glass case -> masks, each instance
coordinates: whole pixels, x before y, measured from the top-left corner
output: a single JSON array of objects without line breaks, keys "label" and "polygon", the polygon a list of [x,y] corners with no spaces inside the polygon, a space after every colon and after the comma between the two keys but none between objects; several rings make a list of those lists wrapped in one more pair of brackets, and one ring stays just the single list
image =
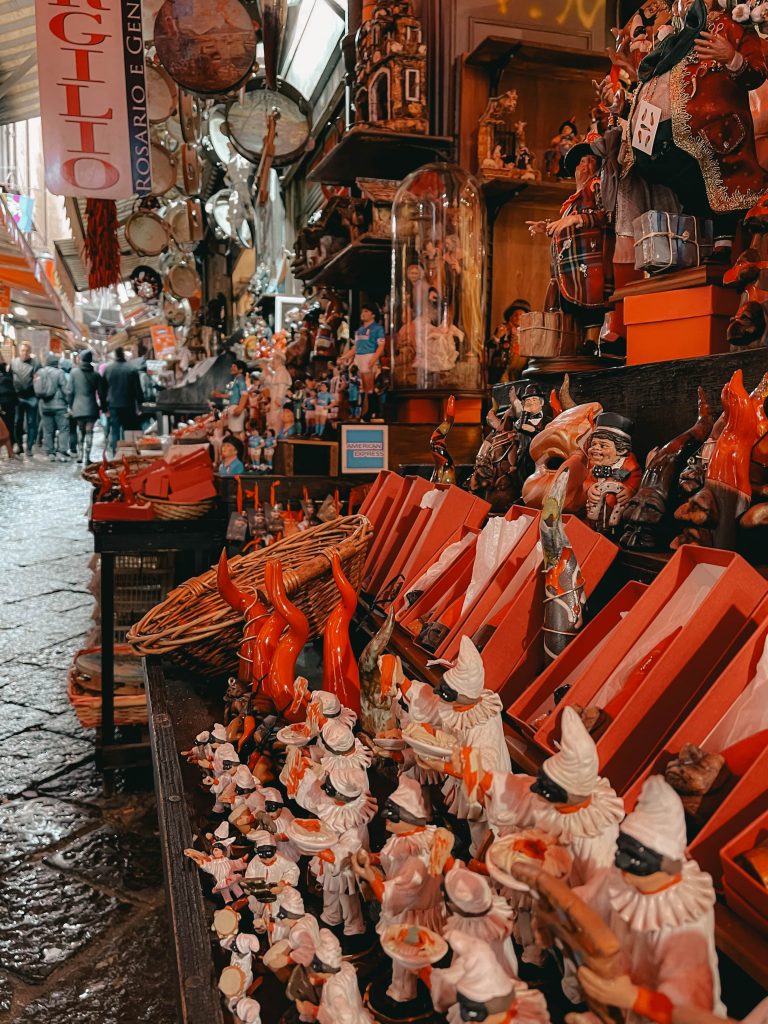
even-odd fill
[{"label": "glass case", "polygon": [[393,249],[391,307],[392,380],[394,390],[437,390],[478,391],[484,387],[485,275],[486,250],[484,205],[477,182],[456,164],[432,163],[420,168],[404,180],[394,198],[392,213]]}]

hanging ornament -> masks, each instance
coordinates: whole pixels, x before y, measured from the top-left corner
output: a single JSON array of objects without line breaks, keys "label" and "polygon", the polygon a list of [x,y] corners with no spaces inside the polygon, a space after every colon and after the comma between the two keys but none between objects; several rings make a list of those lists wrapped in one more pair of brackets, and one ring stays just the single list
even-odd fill
[{"label": "hanging ornament", "polygon": [[89,268],[88,284],[90,289],[106,288],[119,283],[121,279],[121,257],[118,239],[118,221],[116,203],[112,200],[88,198],[86,204],[86,215],[87,223],[85,243],[85,255]]}]

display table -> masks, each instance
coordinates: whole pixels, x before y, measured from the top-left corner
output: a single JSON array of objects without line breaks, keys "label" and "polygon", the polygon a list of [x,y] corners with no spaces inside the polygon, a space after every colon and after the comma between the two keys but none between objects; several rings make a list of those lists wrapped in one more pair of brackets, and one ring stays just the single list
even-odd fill
[{"label": "display table", "polygon": [[114,617],[115,595],[115,557],[120,554],[165,551],[183,552],[189,556],[183,569],[177,565],[176,583],[205,570],[216,561],[224,542],[226,523],[223,511],[218,509],[205,517],[180,523],[172,521],[88,521],[94,540],[94,551],[101,555],[101,614],[102,692],[101,728],[97,737],[96,756],[99,767],[104,770],[147,762],[149,754],[148,742],[118,742],[115,737],[114,716]]}]

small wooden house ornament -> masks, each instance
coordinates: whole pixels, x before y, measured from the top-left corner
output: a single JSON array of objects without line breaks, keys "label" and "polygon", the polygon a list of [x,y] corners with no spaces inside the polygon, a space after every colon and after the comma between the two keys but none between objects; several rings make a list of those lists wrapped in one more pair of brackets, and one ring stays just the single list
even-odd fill
[{"label": "small wooden house ornament", "polygon": [[541,172],[533,167],[534,158],[525,141],[525,122],[516,117],[518,93],[513,89],[496,97],[491,97],[479,122],[478,133],[478,174],[485,180],[499,178],[527,181],[541,181]]}]

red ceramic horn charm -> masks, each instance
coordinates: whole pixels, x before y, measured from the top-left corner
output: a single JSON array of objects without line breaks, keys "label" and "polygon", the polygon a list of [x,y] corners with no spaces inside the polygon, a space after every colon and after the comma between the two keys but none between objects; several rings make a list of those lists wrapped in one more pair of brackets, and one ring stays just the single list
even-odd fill
[{"label": "red ceramic horn charm", "polygon": [[265,581],[268,596],[276,612],[280,614],[287,625],[287,629],[278,641],[267,679],[267,691],[279,712],[290,721],[303,720],[305,710],[303,704],[297,708],[294,699],[294,686],[296,675],[296,661],[309,636],[309,623],[303,612],[289,600],[286,591],[281,562],[267,562],[265,569]]},{"label": "red ceramic horn charm", "polygon": [[323,679],[323,689],[336,694],[342,705],[354,710],[359,718],[361,711],[360,680],[358,666],[351,648],[349,633],[349,627],[357,606],[357,593],[346,577],[342,569],[338,552],[328,554],[337,588],[342,598],[329,615],[324,632]]}]

